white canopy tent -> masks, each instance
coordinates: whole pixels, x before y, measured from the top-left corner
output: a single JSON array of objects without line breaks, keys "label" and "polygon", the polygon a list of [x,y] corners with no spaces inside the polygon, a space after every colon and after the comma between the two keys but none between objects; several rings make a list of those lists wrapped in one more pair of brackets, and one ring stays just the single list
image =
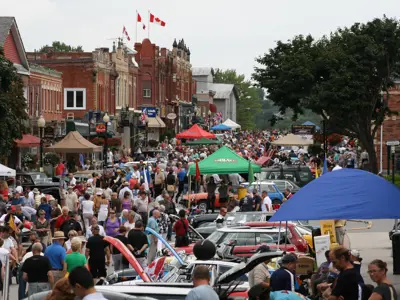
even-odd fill
[{"label": "white canopy tent", "polygon": [[292,134],[288,134],[288,135],[281,137],[277,140],[272,142],[273,145],[286,146],[307,146],[312,144],[313,143],[311,140],[307,140],[300,137],[296,135]]},{"label": "white canopy tent", "polygon": [[14,177],[16,176],[16,172],[15,170],[5,166],[1,164],[0,165],[0,177]]},{"label": "white canopy tent", "polygon": [[229,118],[222,123],[223,124],[233,129],[233,130],[236,129],[240,129],[241,127],[241,126],[230,119]]}]

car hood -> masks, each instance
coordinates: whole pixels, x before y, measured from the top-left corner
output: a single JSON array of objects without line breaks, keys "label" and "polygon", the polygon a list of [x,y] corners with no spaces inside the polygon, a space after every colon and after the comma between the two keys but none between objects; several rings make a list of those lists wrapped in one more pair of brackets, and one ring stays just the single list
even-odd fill
[{"label": "car hood", "polygon": [[253,269],[259,264],[269,259],[282,256],[284,252],[280,251],[276,251],[272,252],[268,252],[253,255],[246,263],[243,262],[232,268],[226,272],[219,276],[218,281],[217,279],[218,284],[225,284],[229,283],[234,280],[249,272]]}]

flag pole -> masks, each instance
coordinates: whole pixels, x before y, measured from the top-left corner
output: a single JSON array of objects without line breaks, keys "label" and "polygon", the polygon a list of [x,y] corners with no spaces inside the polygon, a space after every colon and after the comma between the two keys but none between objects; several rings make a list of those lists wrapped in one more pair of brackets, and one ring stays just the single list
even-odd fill
[{"label": "flag pole", "polygon": [[150,10],[148,10],[148,38],[150,41]]},{"label": "flag pole", "polygon": [[136,9],[136,21],[135,34],[134,45],[138,40],[138,12]]}]

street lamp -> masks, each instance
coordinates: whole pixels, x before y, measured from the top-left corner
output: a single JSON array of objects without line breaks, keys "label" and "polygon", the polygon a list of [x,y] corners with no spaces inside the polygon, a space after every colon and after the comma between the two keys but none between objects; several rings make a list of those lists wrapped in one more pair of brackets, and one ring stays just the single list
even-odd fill
[{"label": "street lamp", "polygon": [[42,114],[38,119],[37,124],[39,130],[40,146],[40,170],[42,173],[43,169],[43,139],[44,133],[43,131],[46,124],[46,122]]},{"label": "street lamp", "polygon": [[109,166],[108,165],[108,160],[107,162],[108,154],[108,123],[110,120],[110,118],[106,112],[105,115],[103,117],[103,121],[105,124],[105,140],[104,138],[105,143],[104,150],[105,154],[104,157],[105,167]]},{"label": "street lamp", "polygon": [[211,128],[211,114],[212,114],[210,110],[208,112],[208,117],[209,127],[209,131]]}]

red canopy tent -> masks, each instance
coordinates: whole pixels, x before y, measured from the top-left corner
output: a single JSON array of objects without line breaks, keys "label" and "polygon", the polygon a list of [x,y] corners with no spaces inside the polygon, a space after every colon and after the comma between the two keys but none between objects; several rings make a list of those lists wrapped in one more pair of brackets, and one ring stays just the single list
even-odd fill
[{"label": "red canopy tent", "polygon": [[204,130],[196,124],[194,124],[191,128],[187,130],[176,135],[176,138],[181,139],[195,139],[206,138],[210,139],[215,138],[217,137],[215,135]]}]

